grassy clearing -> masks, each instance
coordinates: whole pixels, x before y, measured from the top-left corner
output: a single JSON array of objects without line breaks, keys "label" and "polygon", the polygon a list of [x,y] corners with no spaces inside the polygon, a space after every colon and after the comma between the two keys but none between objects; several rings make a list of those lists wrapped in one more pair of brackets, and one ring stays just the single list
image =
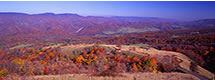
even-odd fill
[{"label": "grassy clearing", "polygon": [[19,45],[9,48],[10,49],[21,48],[25,47],[32,46],[32,44],[22,44],[24,45]]},{"label": "grassy clearing", "polygon": [[170,73],[164,73],[160,74],[156,73],[151,73],[148,72],[144,73],[122,73],[123,76],[109,77],[97,76],[93,76],[89,74],[73,74],[57,75],[53,75],[37,76],[33,76],[25,78],[27,80],[199,80],[198,78],[192,75],[188,74],[174,72]]},{"label": "grassy clearing", "polygon": [[[102,48],[104,51],[105,52],[111,52],[115,50],[116,46],[108,45],[97,45],[91,44],[93,45],[72,45],[63,47],[61,51],[63,52],[61,53],[67,53],[69,55],[75,55],[76,56],[81,54],[79,53],[83,53],[85,51],[89,51],[96,47]],[[141,56],[141,55],[134,52],[132,52],[127,49],[124,50],[124,48],[128,48],[125,46],[123,46],[121,52],[122,53],[126,55],[133,56]]]},{"label": "grassy clearing", "polygon": [[61,48],[61,52],[66,54],[71,55],[77,56],[81,54],[79,53],[81,53],[85,50],[89,50],[88,49],[90,50],[94,48],[91,46],[94,46],[94,44],[86,45],[82,44],[84,45],[70,45],[62,47]]},{"label": "grassy clearing", "polygon": [[121,51],[121,53],[122,53],[129,56],[135,56],[140,57],[142,55],[131,52],[127,51]]},{"label": "grassy clearing", "polygon": [[57,44],[51,43],[51,46],[43,47],[43,49],[45,49],[57,47],[63,45],[61,43]]}]

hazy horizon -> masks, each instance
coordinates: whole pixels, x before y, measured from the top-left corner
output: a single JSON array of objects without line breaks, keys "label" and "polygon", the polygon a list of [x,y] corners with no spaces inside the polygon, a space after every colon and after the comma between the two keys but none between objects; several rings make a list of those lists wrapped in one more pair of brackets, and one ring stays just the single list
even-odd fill
[{"label": "hazy horizon", "polygon": [[64,13],[68,13],[77,14],[83,16],[125,16],[146,17],[156,17],[172,19],[188,21],[203,19],[208,19],[215,18],[215,12],[213,9],[215,6],[215,2],[197,1],[120,1],[94,1],[88,2],[90,1],[22,1],[16,2],[18,1],[11,2],[7,1],[4,1],[0,2],[0,12],[11,12],[24,13],[31,14],[52,13],[59,14]]}]

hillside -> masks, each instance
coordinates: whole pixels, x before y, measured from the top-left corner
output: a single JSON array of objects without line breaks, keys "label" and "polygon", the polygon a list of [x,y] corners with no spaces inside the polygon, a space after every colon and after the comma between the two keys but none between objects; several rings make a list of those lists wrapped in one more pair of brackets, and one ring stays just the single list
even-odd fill
[{"label": "hillside", "polygon": [[[155,80],[159,79],[164,80],[170,80],[174,79],[181,80],[191,80],[214,79],[214,74],[197,65],[196,64],[195,67],[190,67],[195,65],[193,64],[192,65],[192,60],[186,56],[180,53],[175,52],[158,50],[147,46],[146,44],[138,45],[121,45],[120,47],[116,45],[111,45],[101,44],[97,45],[91,44],[69,45],[69,44],[64,46],[60,45],[56,45],[50,46],[43,48],[43,50],[52,50],[58,48],[58,49],[65,58],[61,58],[57,61],[58,65],[55,65],[59,68],[61,68],[59,73],[53,73],[56,72],[51,69],[49,69],[48,65],[52,64],[52,59],[56,59],[52,57],[53,53],[52,51],[46,54],[50,56],[50,61],[49,61],[45,58],[44,62],[48,62],[45,64],[41,63],[41,65],[47,66],[49,70],[46,71],[46,67],[44,71],[46,75],[39,75],[23,77],[8,75],[12,78],[7,78],[9,79],[13,78],[28,79],[35,79],[44,80],[42,79],[50,80],[63,79],[65,80],[74,79],[78,80],[83,79],[97,80],[97,79],[101,80],[112,79],[123,80],[140,79]],[[156,70],[151,71],[151,70],[146,68],[142,70],[140,67],[135,68],[133,67],[130,69],[133,71],[127,71],[124,67],[123,69],[124,58],[124,56],[126,60],[126,56],[131,56],[132,60],[135,59],[133,56],[135,56],[140,59],[141,61],[142,57],[146,59],[151,57],[155,57],[157,65]],[[84,59],[87,59],[85,55],[90,54],[91,56],[92,51],[98,49],[98,51],[94,54],[98,56],[97,61],[98,59],[99,63],[97,66],[97,70],[94,72],[90,72],[91,70],[96,68],[87,69],[83,68],[79,69],[72,69],[73,72],[70,72],[70,70],[69,66],[73,66],[76,65],[76,67],[81,66],[80,63],[84,63],[82,62],[78,62],[74,60],[74,61],[74,63],[68,63],[74,65],[68,65],[67,62],[69,62],[73,61],[73,60],[68,60],[72,57],[66,57],[69,56],[78,56],[83,55]],[[108,66],[101,66],[104,64],[99,61],[104,61],[103,60],[102,58],[106,59],[107,58],[108,59],[108,63],[112,61],[108,58],[111,58],[111,56],[116,57],[116,60],[119,60],[118,66],[116,70],[109,68],[105,68]],[[29,59],[34,63],[35,60],[39,60],[37,58],[32,56],[32,60],[29,56]],[[60,66],[59,64],[63,64],[66,66],[64,67]],[[98,52],[101,48],[104,52]],[[99,55],[103,55],[104,56],[100,59]],[[90,64],[95,64],[93,60]],[[59,54],[59,52],[58,51],[55,55]],[[90,66],[89,65],[81,64],[86,66]],[[42,58],[41,54],[39,58]],[[132,65],[136,62],[135,61],[133,62]],[[31,65],[33,64],[29,63],[27,64]],[[141,65],[138,62],[137,65]],[[34,70],[32,74],[35,74]],[[95,65],[91,66],[96,67]],[[116,52],[114,51],[117,50]],[[90,51],[89,53],[87,52]],[[60,76],[58,75],[61,74]],[[155,76],[157,77],[152,77]]]},{"label": "hillside", "polygon": [[[170,79],[188,80],[209,79],[214,79],[214,62],[215,36],[214,38],[215,24],[214,19],[208,19],[186,22],[169,19],[150,17],[143,17],[115,16],[111,17],[91,16],[81,16],[77,14],[58,14],[50,13],[36,14],[14,13],[0,13],[0,66],[0,79],[18,78],[25,79],[29,78],[44,79],[54,77],[58,79],[65,75],[66,79],[71,77],[74,79],[85,78],[98,79],[96,78],[107,79],[111,78],[124,79],[126,78],[120,76],[125,76],[129,79],[138,79],[145,78],[151,80],[162,78],[163,80]],[[140,77],[141,73],[145,76]],[[127,76],[132,74],[133,77]],[[150,77],[152,76],[159,76],[157,77]],[[171,76],[173,75],[179,75],[177,76]]]},{"label": "hillside", "polygon": [[60,36],[58,35],[65,36],[61,34],[67,34],[66,36],[72,36],[76,35],[77,36],[103,34],[108,34],[135,33],[153,31],[167,30],[178,29],[183,29],[193,27],[214,27],[215,25],[214,19],[210,19],[194,21],[187,22],[183,21],[179,21],[175,20],[162,18],[152,17],[140,17],[118,16],[109,17],[91,16],[81,16],[77,14],[71,14],[69,13],[61,14],[48,13],[36,14],[14,13],[7,12],[9,13],[0,13],[0,36],[13,35],[19,35],[27,37],[32,37],[28,34],[39,35],[46,33],[48,36],[50,34],[56,36]]}]

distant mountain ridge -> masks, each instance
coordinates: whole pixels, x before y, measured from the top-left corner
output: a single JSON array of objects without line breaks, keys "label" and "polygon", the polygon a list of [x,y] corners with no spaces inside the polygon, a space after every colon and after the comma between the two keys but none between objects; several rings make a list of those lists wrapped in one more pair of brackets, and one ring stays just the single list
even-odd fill
[{"label": "distant mountain ridge", "polygon": [[104,17],[100,16],[81,16],[77,14],[66,13],[60,14],[51,13],[31,14],[22,13],[4,12],[5,13],[0,13],[0,36],[14,35],[16,34],[23,33],[27,33],[32,34],[31,32],[39,31],[38,32],[38,34],[40,34],[39,32],[46,32],[46,34],[51,34],[56,35],[60,35],[64,34],[69,36],[72,35],[80,36],[84,35],[109,34],[134,33],[136,32],[157,31],[161,30],[180,29],[196,27],[214,27],[215,25],[215,19],[207,19],[194,21],[186,22],[170,19],[161,18],[153,17],[142,17],[120,16]]}]

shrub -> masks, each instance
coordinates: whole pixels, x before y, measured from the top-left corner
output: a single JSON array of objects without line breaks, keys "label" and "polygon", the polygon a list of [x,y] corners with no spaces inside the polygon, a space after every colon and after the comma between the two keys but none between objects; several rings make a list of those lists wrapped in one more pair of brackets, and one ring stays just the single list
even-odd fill
[{"label": "shrub", "polygon": [[4,76],[4,77],[8,75],[8,69],[6,68],[2,68],[4,69],[0,69],[0,76]]}]

